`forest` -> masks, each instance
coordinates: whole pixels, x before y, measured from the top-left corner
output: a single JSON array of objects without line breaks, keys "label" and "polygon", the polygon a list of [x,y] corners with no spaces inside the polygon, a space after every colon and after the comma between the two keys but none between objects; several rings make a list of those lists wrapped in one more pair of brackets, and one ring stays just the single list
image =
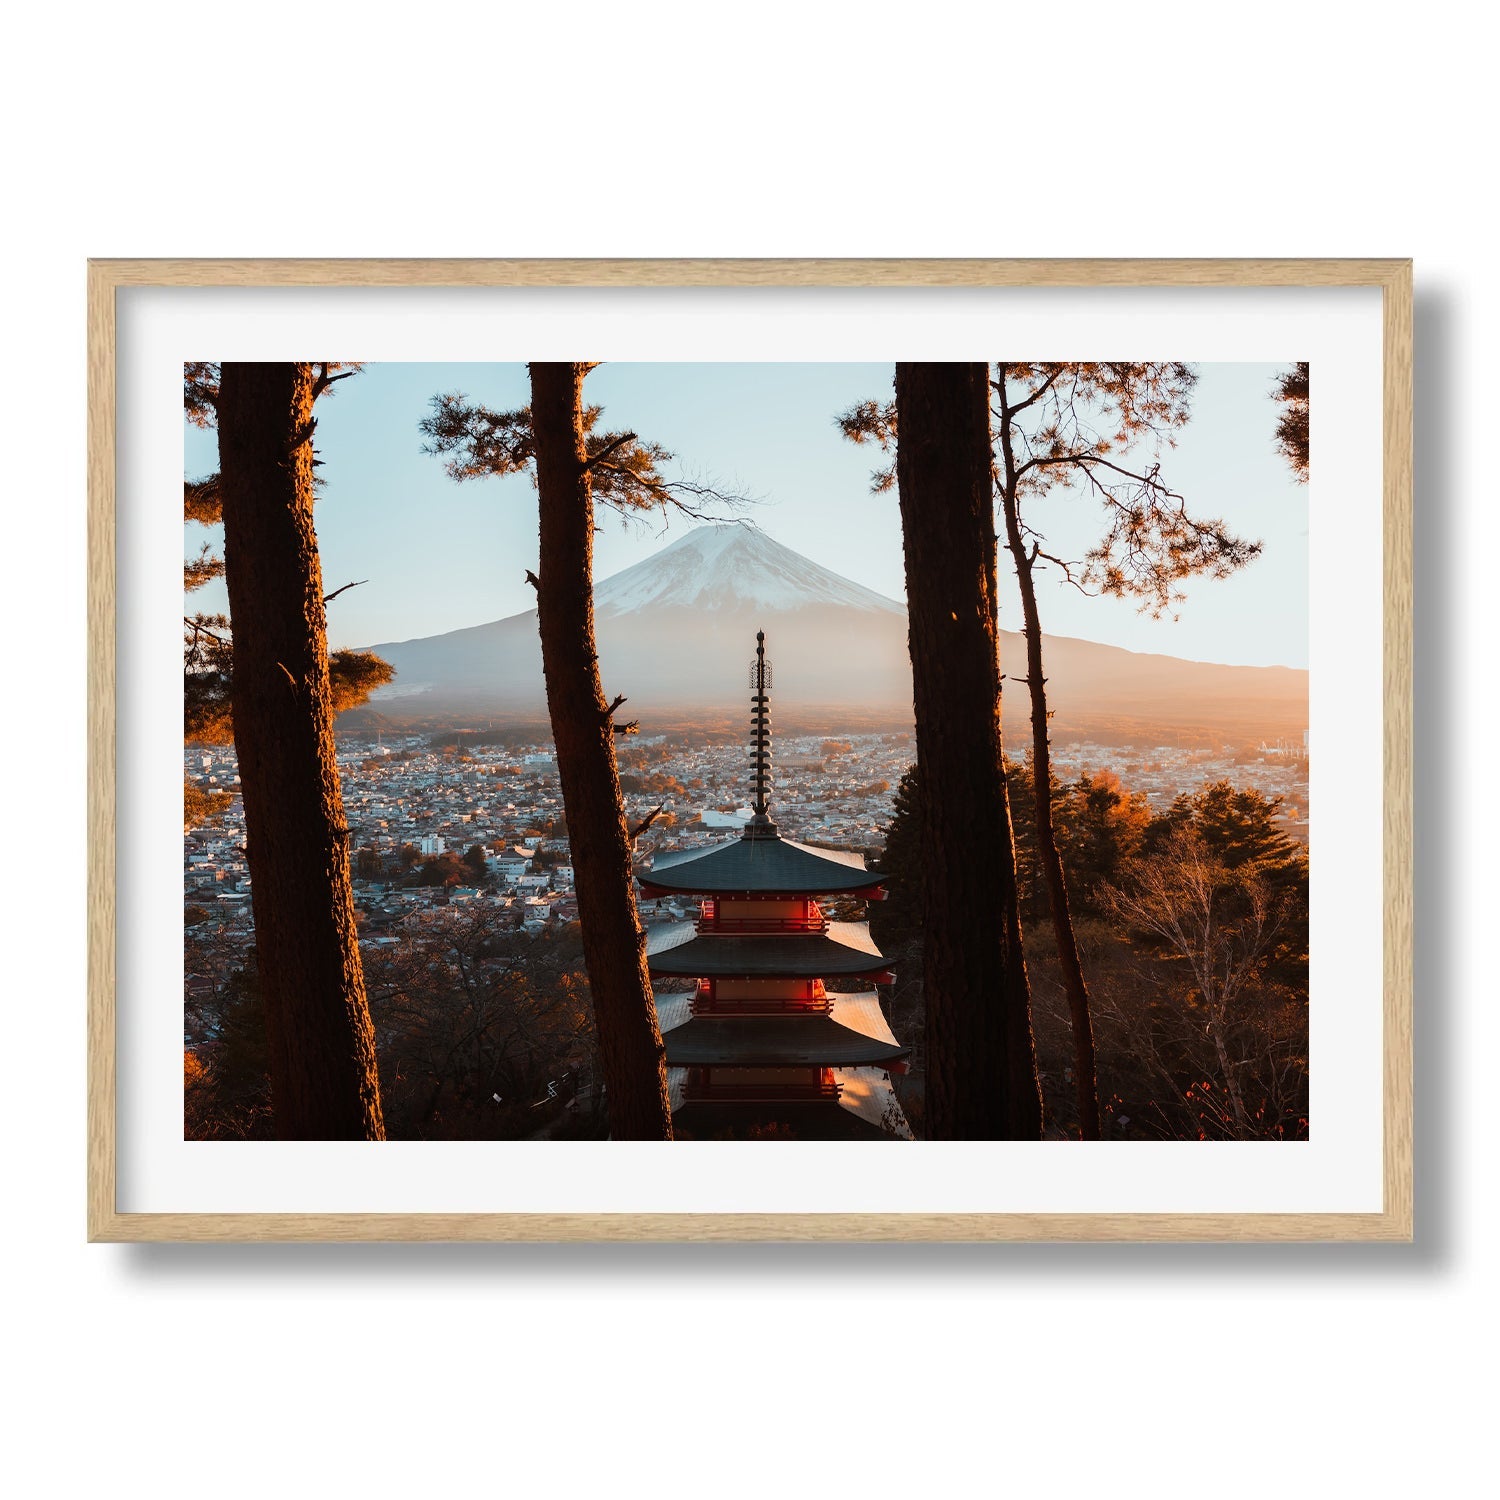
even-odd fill
[{"label": "forest", "polygon": [[[1195,372],[1182,364],[896,364],[893,396],[829,415],[846,440],[880,448],[872,489],[897,495],[903,540],[916,746],[876,868],[890,896],[870,911],[875,936],[901,962],[882,1004],[912,1063],[897,1085],[912,1132],[921,1139],[1290,1139],[1308,1135],[1307,855],[1278,829],[1276,801],[1223,781],[1158,812],[1108,774],[1060,784],[1053,770],[1038,568],[1053,567],[1079,589],[1169,611],[1189,578],[1226,578],[1255,560],[1260,545],[1193,509],[1162,477],[1163,459],[1189,415]],[[254,946],[229,953],[188,913],[184,1131],[191,1139],[673,1138],[673,1109],[636,885],[636,827],[626,817],[618,747],[640,724],[600,679],[593,610],[593,544],[599,513],[709,515],[738,498],[672,476],[672,452],[630,430],[609,430],[583,393],[592,364],[531,364],[529,405],[500,412],[438,392],[420,431],[455,482],[525,473],[537,491],[540,565],[531,573],[579,920],[559,932],[524,934],[480,907],[383,948],[362,943],[333,723],[392,675],[378,656],[328,649],[326,593],[313,518],[318,493],[317,406],[361,372],[357,363],[228,363],[185,366],[187,419],[218,434],[219,471],[184,480],[187,520],[223,525],[223,555],[205,550],[184,569],[188,593],[222,576],[229,613],[185,615],[185,740],[235,745],[253,901]],[[1291,364],[1268,395],[1281,412],[1275,441],[1299,481],[1308,477],[1309,368]],[[1070,489],[1098,507],[1098,541],[1077,558],[1050,550],[1045,508]],[[1021,588],[1025,671],[1000,663],[998,591],[1002,558]],[[1004,743],[1001,681],[1026,694],[1029,734],[1019,756]],[[223,805],[187,787],[185,825],[214,818]]]}]

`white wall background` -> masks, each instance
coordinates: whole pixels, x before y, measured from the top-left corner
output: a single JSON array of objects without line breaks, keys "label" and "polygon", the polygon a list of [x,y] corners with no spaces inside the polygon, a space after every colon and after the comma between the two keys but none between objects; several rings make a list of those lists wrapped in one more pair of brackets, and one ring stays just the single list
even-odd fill
[{"label": "white wall background", "polygon": [[[9,1467],[27,1494],[73,1494],[112,1481],[160,1494],[686,1491],[799,1494],[873,1482],[894,1495],[983,1492],[1462,1493],[1486,1471],[1493,1382],[1495,988],[1483,946],[1494,904],[1489,561],[1497,547],[1486,365],[1497,336],[1490,208],[1491,63],[1457,6],[1383,7],[1003,6],[533,6],[526,17],[457,0],[436,10],[291,5],[25,10],[8,23],[3,353],[7,730],[1,783],[12,823],[46,835],[12,847],[0,868],[5,939],[3,1111]],[[83,1244],[83,259],[91,255],[604,254],[1414,255],[1419,292],[1419,1232],[1413,1248],[125,1248]]]}]

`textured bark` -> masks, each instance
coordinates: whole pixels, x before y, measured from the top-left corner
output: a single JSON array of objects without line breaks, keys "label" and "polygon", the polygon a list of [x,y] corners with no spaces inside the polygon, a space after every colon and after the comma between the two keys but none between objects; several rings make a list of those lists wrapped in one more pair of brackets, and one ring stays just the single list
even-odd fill
[{"label": "textured bark", "polygon": [[922,780],[927,861],[924,930],[928,1136],[939,1139],[1038,1139],[1042,1122],[1019,913],[1012,829],[1003,764],[994,561],[996,557],[986,364],[898,364],[895,369],[899,429],[897,473],[904,542],[918,763]]},{"label": "textured bark", "polygon": [[1014,489],[1014,462],[1007,431],[1003,445],[1007,474],[1001,490],[1008,545],[1014,561],[1021,597],[1027,655],[1027,679],[1031,709],[1035,818],[1038,852],[1047,888],[1053,934],[1069,1008],[1073,1041],[1075,1083],[1082,1139],[1092,1140],[1101,1138],[1095,1049],[1088,993],[1071,916],[1066,879],[1055,837],[1051,785],[1050,747],[1041,630],[1033,577],[1034,559],[1028,554],[1021,531]]},{"label": "textured bark", "polygon": [[283,1139],[383,1139],[373,1032],[366,1000],[351,891],[348,839],[335,756],[322,575],[313,523],[312,416],[315,376],[308,363],[223,364],[218,404],[225,571],[234,638],[232,713],[246,829],[258,969],[267,1025],[275,1128]]},{"label": "textured bark", "polygon": [[1211,1006],[1210,1033],[1240,1139],[1252,1139],[1250,1121],[1229,1055],[1225,1028],[1223,1021],[1222,1006]]},{"label": "textured bark", "polygon": [[672,1134],[664,1054],[646,963],[645,939],[635,899],[630,837],[624,815],[614,747],[614,726],[599,676],[594,627],[592,583],[593,504],[581,416],[582,366],[533,362],[530,368],[540,527],[537,603],[545,682],[567,820],[584,953],[594,1010],[613,1138],[667,1140]]}]

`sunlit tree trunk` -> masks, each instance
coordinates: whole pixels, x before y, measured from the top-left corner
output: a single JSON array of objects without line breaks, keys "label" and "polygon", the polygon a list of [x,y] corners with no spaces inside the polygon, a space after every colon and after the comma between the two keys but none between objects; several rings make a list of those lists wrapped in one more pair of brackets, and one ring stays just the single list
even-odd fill
[{"label": "sunlit tree trunk", "polygon": [[313,523],[313,367],[305,363],[223,364],[218,404],[225,571],[234,634],[232,713],[245,820],[258,967],[266,1017],[275,1129],[285,1139],[382,1139],[383,1129],[373,1035],[367,1004],[352,900],[348,838],[335,755],[322,574]]},{"label": "sunlit tree trunk", "polygon": [[1012,832],[1003,764],[994,561],[996,557],[987,365],[898,363],[895,382],[899,427],[896,467],[903,529],[918,761],[922,783],[927,864],[923,954],[927,1057],[926,1106],[929,1137],[944,1139],[1037,1139],[1043,1124],[1019,916]]},{"label": "sunlit tree trunk", "polygon": [[663,1046],[646,965],[645,940],[635,901],[630,839],[622,804],[614,744],[614,725],[599,677],[594,627],[592,583],[593,502],[582,418],[581,390],[584,368],[578,364],[534,363],[530,366],[540,525],[540,557],[537,586],[539,624],[546,689],[566,813],[585,960],[593,1003],[613,1138],[670,1140],[672,1131]]}]

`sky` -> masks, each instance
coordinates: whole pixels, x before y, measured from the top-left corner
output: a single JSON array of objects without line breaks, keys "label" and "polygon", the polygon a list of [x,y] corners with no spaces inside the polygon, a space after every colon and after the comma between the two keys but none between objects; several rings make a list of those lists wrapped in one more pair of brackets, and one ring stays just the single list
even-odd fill
[{"label": "sky", "polygon": [[[529,390],[523,364],[372,364],[319,400],[316,444],[324,481],[315,516],[327,592],[364,579],[329,605],[330,647],[357,647],[438,634],[525,612],[535,601],[523,575],[537,566],[536,498],[526,476],[455,483],[423,448],[418,424],[438,392],[459,392],[499,410],[526,405]],[[586,378],[585,400],[605,407],[601,428],[635,431],[676,455],[665,472],[747,496],[742,513],[783,544],[893,600],[905,597],[896,493],[871,495],[869,478],[880,452],[844,441],[833,418],[859,400],[890,398],[894,366],[873,364],[625,364],[601,365]],[[1262,556],[1232,579],[1190,581],[1176,619],[1153,620],[1127,601],[1084,597],[1052,571],[1036,575],[1044,632],[1203,661],[1305,667],[1308,659],[1308,486],[1296,484],[1271,438],[1279,410],[1270,393],[1279,365],[1200,363],[1191,419],[1162,459],[1162,478],[1185,497],[1193,514],[1223,518],[1236,533],[1263,542]],[[594,557],[597,580],[619,571],[675,540],[690,521],[660,516],[627,523],[602,510]],[[1062,555],[1079,556],[1097,536],[1103,512],[1080,491],[1059,490],[1028,512]],[[217,434],[185,425],[185,473],[195,479],[217,469]],[[1002,552],[1002,628],[1019,629],[1019,601]],[[228,610],[221,581],[190,596],[189,610]],[[219,550],[221,530],[188,524],[185,556],[207,541]]]}]

